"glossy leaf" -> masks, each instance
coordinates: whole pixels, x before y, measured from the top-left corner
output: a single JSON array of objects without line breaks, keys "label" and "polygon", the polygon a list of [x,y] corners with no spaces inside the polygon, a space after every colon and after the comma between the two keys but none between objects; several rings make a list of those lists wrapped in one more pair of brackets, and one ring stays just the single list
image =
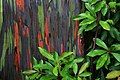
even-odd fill
[{"label": "glossy leaf", "polygon": [[78,58],[74,59],[75,64],[76,63],[79,63],[83,61],[85,59],[81,57]]},{"label": "glossy leaf", "polygon": [[78,75],[79,73],[79,75],[89,67],[89,62],[87,62],[83,64],[80,69]]},{"label": "glossy leaf", "polygon": [[105,16],[108,10],[106,3],[101,10],[103,16]]},{"label": "glossy leaf", "polygon": [[82,26],[90,24],[94,22],[95,20],[96,19],[91,20],[87,19],[84,19],[80,24],[79,26]]},{"label": "glossy leaf", "polygon": [[77,63],[74,63],[73,66],[73,71],[76,76],[78,70],[78,66]]},{"label": "glossy leaf", "polygon": [[102,27],[104,29],[109,31],[110,29],[110,25],[105,21],[99,21],[99,23]]},{"label": "glossy leaf", "polygon": [[108,54],[103,54],[97,61],[96,68],[97,70],[104,66],[104,65],[106,62],[108,58]]},{"label": "glossy leaf", "polygon": [[59,58],[59,60],[63,60],[64,58],[69,56],[73,54],[73,52],[66,52],[62,53],[62,54]]},{"label": "glossy leaf", "polygon": [[53,55],[49,53],[49,52],[44,49],[40,47],[38,47],[40,52],[42,55],[43,56],[48,59],[51,60],[55,61],[54,60]]},{"label": "glossy leaf", "polygon": [[101,55],[107,52],[108,51],[102,50],[92,50],[86,55],[92,57],[93,57]]},{"label": "glossy leaf", "polygon": [[108,50],[108,49],[107,45],[101,40],[102,39],[96,38],[96,44],[100,47],[104,48],[104,49]]},{"label": "glossy leaf", "polygon": [[98,2],[95,6],[95,12],[97,12],[101,10],[105,3],[105,1],[102,1]]},{"label": "glossy leaf", "polygon": [[87,77],[92,75],[92,73],[90,72],[84,72],[80,74],[80,77]]},{"label": "glossy leaf", "polygon": [[89,31],[94,29],[97,25],[96,22],[93,23],[86,26],[85,31]]},{"label": "glossy leaf", "polygon": [[116,78],[120,76],[120,71],[111,71],[111,72],[107,74],[106,78],[109,79],[111,79]]},{"label": "glossy leaf", "polygon": [[112,53],[112,54],[116,59],[116,60],[120,62],[120,54],[118,53]]},{"label": "glossy leaf", "polygon": [[93,17],[94,15],[95,17],[94,7],[92,7],[89,3],[85,3],[85,6],[88,10],[88,12],[89,10]]},{"label": "glossy leaf", "polygon": [[36,73],[38,71],[32,70],[28,70],[26,71],[25,71],[22,73],[28,75]]},{"label": "glossy leaf", "polygon": [[53,69],[53,74],[56,76],[58,76],[58,66],[55,66]]}]

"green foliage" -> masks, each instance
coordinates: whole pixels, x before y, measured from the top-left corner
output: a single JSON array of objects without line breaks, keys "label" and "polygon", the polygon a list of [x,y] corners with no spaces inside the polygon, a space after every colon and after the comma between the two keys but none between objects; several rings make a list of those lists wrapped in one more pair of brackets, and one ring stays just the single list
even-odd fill
[{"label": "green foliage", "polygon": [[[33,59],[33,69],[31,70],[27,70],[22,73],[25,75],[26,75],[26,80],[31,80],[35,79],[44,80],[56,80],[58,79],[67,80],[71,79],[69,80],[75,80],[79,78],[82,79],[84,78],[89,79],[89,76],[93,75],[92,74],[91,72],[87,72],[87,68],[89,67],[89,62],[85,62],[85,59],[81,57],[77,57],[72,53],[74,52],[67,52],[61,53],[63,54],[59,56],[57,52],[52,53],[52,54],[48,52],[48,51],[44,49],[39,47],[39,49],[40,53],[48,60],[42,61],[44,60],[38,61],[34,58]],[[80,65],[81,65],[81,68],[77,67]]]},{"label": "green foliage", "polygon": [[[91,65],[90,68],[94,69],[96,68],[95,72],[93,69],[93,73],[99,73],[97,74],[93,74],[96,79],[97,80],[105,80],[105,78],[110,79],[114,78],[118,78],[120,76],[119,72],[120,68],[119,66],[120,62],[120,34],[119,23],[120,19],[119,15],[120,1],[118,0],[82,0],[84,3],[84,7],[85,7],[84,11],[77,16],[74,20],[79,20],[80,22],[80,27],[77,34],[82,35],[83,38],[89,37],[87,41],[86,39],[85,47],[86,49],[84,50],[88,53],[87,56],[84,56],[90,61],[89,64]],[[89,75],[91,74],[86,73]],[[92,66],[95,65],[97,66]],[[106,71],[108,72],[103,72]],[[94,36],[91,36],[92,35]],[[83,75],[84,77],[84,74]],[[100,75],[102,76],[99,76]]]}]

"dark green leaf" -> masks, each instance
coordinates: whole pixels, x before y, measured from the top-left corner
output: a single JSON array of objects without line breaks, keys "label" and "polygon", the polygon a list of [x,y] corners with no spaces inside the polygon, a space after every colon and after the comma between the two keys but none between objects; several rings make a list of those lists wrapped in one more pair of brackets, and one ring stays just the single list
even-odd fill
[{"label": "dark green leaf", "polygon": [[92,28],[95,28],[97,25],[96,22],[93,23],[86,26],[85,31],[89,31],[94,29]]},{"label": "dark green leaf", "polygon": [[87,77],[92,75],[92,73],[90,72],[84,72],[80,74],[80,77]]},{"label": "dark green leaf", "polygon": [[104,66],[104,65],[108,58],[108,54],[103,54],[98,60],[96,66],[96,68],[97,70]]},{"label": "dark green leaf", "polygon": [[49,52],[44,49],[40,47],[38,47],[41,54],[45,57],[50,60],[53,60],[54,61],[53,55],[49,53]]},{"label": "dark green leaf", "polygon": [[96,44],[100,47],[104,48],[104,49],[108,50],[108,47],[106,45],[101,39],[97,38],[96,39]]},{"label": "dark green leaf", "polygon": [[110,25],[106,22],[108,21],[99,21],[99,23],[102,27],[104,29],[109,31],[110,29]]},{"label": "dark green leaf", "polygon": [[102,50],[91,50],[87,55],[87,56],[94,57],[100,55],[101,55],[107,52],[108,51]]},{"label": "dark green leaf", "polygon": [[111,79],[116,78],[120,76],[120,71],[111,71],[111,72],[107,74],[106,78],[109,79]]},{"label": "dark green leaf", "polygon": [[120,63],[120,54],[118,53],[112,53],[112,54]]},{"label": "dark green leaf", "polygon": [[80,69],[78,75],[79,73],[79,75],[89,67],[89,62],[87,62],[83,64]]},{"label": "dark green leaf", "polygon": [[64,58],[69,56],[73,54],[73,52],[66,52],[62,53],[62,54],[59,58],[59,60],[63,60]]},{"label": "dark green leaf", "polygon": [[120,51],[120,44],[113,44],[110,49],[113,51]]},{"label": "dark green leaf", "polygon": [[77,63],[74,63],[73,66],[73,71],[76,76],[78,70],[78,66]]}]

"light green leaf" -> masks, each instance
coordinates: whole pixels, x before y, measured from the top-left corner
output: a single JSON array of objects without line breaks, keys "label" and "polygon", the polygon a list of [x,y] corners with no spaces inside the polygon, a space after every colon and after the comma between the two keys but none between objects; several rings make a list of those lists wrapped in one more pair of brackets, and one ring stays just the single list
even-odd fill
[{"label": "light green leaf", "polygon": [[74,60],[75,63],[79,63],[83,61],[85,59],[81,57],[78,58]]},{"label": "light green leaf", "polygon": [[79,76],[77,79],[78,80],[82,80]]},{"label": "light green leaf", "polygon": [[25,70],[27,71],[23,71],[23,75],[24,74],[28,75],[36,73],[38,71],[32,70]]},{"label": "light green leaf", "polygon": [[106,21],[110,24],[114,24],[113,20],[109,19],[107,20]]},{"label": "light green leaf", "polygon": [[109,79],[111,79],[116,78],[120,76],[120,71],[118,71],[114,70],[116,71],[111,71],[111,72],[107,74],[106,78]]},{"label": "light green leaf", "polygon": [[111,8],[115,8],[117,3],[115,2],[109,2],[109,7]]},{"label": "light green leaf", "polygon": [[92,28],[95,28],[97,25],[96,22],[93,23],[86,26],[85,31],[89,31],[94,29]]},{"label": "light green leaf", "polygon": [[92,73],[90,72],[84,72],[80,74],[80,77],[87,77],[92,75]]},{"label": "light green leaf", "polygon": [[53,69],[53,74],[56,76],[58,76],[58,66],[55,66]]},{"label": "light green leaf", "polygon": [[91,20],[87,19],[85,19],[78,25],[81,26],[87,25],[93,23],[96,19]]},{"label": "light green leaf", "polygon": [[106,3],[101,10],[101,11],[104,17],[106,14],[108,9]]},{"label": "light green leaf", "polygon": [[81,25],[78,31],[78,35],[83,33],[83,32],[86,27],[86,25],[82,26]]},{"label": "light green leaf", "polygon": [[104,48],[104,49],[108,50],[108,49],[107,45],[101,40],[102,39],[96,38],[96,44],[100,47]]},{"label": "light green leaf", "polygon": [[85,3],[85,7],[89,10],[92,15],[92,16],[96,16],[94,9],[95,8],[88,3]]},{"label": "light green leaf", "polygon": [[112,54],[116,59],[116,60],[120,62],[120,54],[118,53],[112,53]]},{"label": "light green leaf", "polygon": [[51,60],[55,61],[54,60],[53,55],[51,54],[46,50],[40,47],[38,47],[39,50],[42,55],[43,56],[48,59]]},{"label": "light green leaf", "polygon": [[97,12],[101,10],[105,3],[105,1],[102,1],[98,2],[95,6],[95,12]]},{"label": "light green leaf", "polygon": [[103,54],[97,61],[96,68],[97,70],[104,66],[104,65],[108,58],[108,54]]},{"label": "light green leaf", "polygon": [[87,56],[94,57],[100,55],[101,55],[107,52],[108,51],[102,50],[91,50],[87,55]]},{"label": "light green leaf", "polygon": [[53,56],[56,61],[59,59],[59,56],[57,52],[55,52]]},{"label": "light green leaf", "polygon": [[92,0],[91,3],[91,5],[95,4],[100,0]]},{"label": "light green leaf", "polygon": [[79,73],[79,75],[89,67],[89,62],[87,62],[83,64],[80,69],[78,75]]},{"label": "light green leaf", "polygon": [[74,63],[73,66],[73,71],[76,76],[78,70],[78,66],[77,63]]},{"label": "light green leaf", "polygon": [[59,58],[59,60],[63,60],[64,58],[69,56],[73,54],[73,52],[66,52],[62,53],[62,54]]},{"label": "light green leaf", "polygon": [[108,21],[99,21],[99,23],[102,27],[104,29],[109,31],[110,29],[110,25],[106,22]]}]

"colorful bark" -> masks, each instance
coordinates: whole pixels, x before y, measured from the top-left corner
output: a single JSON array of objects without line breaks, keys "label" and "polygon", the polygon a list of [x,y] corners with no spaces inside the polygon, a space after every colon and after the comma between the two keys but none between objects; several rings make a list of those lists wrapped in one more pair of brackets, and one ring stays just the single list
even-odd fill
[{"label": "colorful bark", "polygon": [[[84,45],[83,41],[80,36],[77,35],[78,30],[79,26],[79,22],[77,21],[75,22],[72,20],[73,16],[77,15],[79,13],[80,9],[80,1],[78,0],[30,0],[2,0],[3,2],[3,20],[0,35],[0,44],[1,48],[0,51],[0,58],[5,62],[4,67],[2,64],[2,71],[0,71],[2,75],[1,74],[3,80],[24,80],[24,79],[21,74],[22,71],[32,68],[32,58],[33,56],[38,59],[39,59],[40,61],[41,57],[39,53],[38,47],[42,47],[46,48],[49,52],[57,51],[60,55],[65,51],[69,51],[67,50],[73,51],[73,50],[76,45],[76,54],[81,55],[83,55],[84,51]],[[5,48],[3,46],[7,44],[6,41],[10,39],[5,37],[5,35],[9,36],[9,32],[11,34],[10,45]],[[5,56],[5,59],[2,57],[3,56]],[[4,52],[4,55],[3,54],[2,52]]]}]

